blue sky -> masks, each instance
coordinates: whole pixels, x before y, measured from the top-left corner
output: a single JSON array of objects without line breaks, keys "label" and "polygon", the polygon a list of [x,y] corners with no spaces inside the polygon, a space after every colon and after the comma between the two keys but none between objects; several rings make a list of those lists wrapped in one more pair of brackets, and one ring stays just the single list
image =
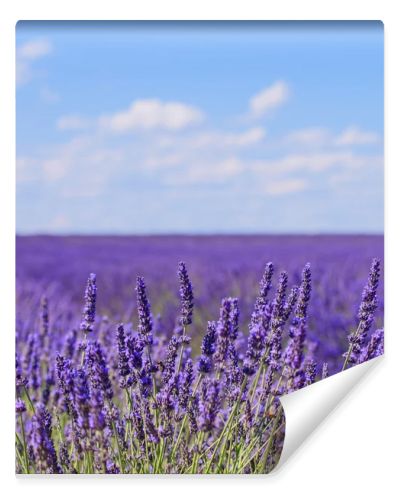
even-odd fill
[{"label": "blue sky", "polygon": [[383,25],[377,22],[347,23],[72,23],[19,22],[16,31],[17,131],[17,233],[341,233],[379,233],[383,231]]}]

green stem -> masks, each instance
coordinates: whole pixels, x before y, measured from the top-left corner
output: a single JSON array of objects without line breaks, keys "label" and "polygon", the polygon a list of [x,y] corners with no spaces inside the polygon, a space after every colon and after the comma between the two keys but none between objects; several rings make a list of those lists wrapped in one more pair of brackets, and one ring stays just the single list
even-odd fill
[{"label": "green stem", "polygon": [[23,451],[25,466],[25,473],[28,474],[30,473],[29,468],[29,460],[27,450],[26,438],[24,424],[22,416],[20,412],[19,416],[22,438]]},{"label": "green stem", "polygon": [[[221,441],[225,434],[227,434],[224,441],[221,452],[220,451],[220,456],[217,467],[218,469],[221,463],[222,463],[223,455],[227,442],[231,428],[233,419],[236,415],[236,413],[240,405],[240,401],[245,387],[247,382],[248,377],[245,376],[242,384],[240,392],[233,408],[223,429],[222,430],[220,435],[216,442],[217,444]],[[205,473],[208,473],[210,469],[218,448],[218,446],[216,446],[208,464],[207,468]]]},{"label": "green stem", "polygon": [[[118,454],[118,456],[120,464],[121,473],[125,473],[125,465],[124,461],[122,457],[122,451],[120,445],[119,438],[115,424],[115,422],[112,418],[112,427],[117,446]],[[112,402],[109,398],[108,403],[111,414],[112,405]]]},{"label": "green stem", "polygon": [[23,388],[30,407],[33,414],[37,414],[36,413],[34,406],[27,389],[25,385],[24,384]]},{"label": "green stem", "polygon": [[265,471],[267,461],[273,441],[275,437],[275,431],[277,430],[277,426],[279,422],[282,415],[283,409],[282,405],[278,411],[272,428],[270,436],[268,441],[268,445],[264,453],[261,463],[261,472]]},{"label": "green stem", "polygon": [[[174,459],[176,451],[178,447],[183,431],[185,425],[187,420],[187,415],[188,413],[186,412],[182,421],[182,423],[176,440],[171,454],[171,461]],[[189,404],[189,408],[191,407],[192,401],[197,391],[203,375],[204,374],[200,373],[193,390]]]},{"label": "green stem", "polygon": [[200,450],[203,443],[204,437],[204,433],[205,432],[201,431],[198,436],[196,444],[197,446],[197,450],[194,457],[193,458],[191,473],[194,474],[196,473],[198,463],[200,454],[199,453]]}]

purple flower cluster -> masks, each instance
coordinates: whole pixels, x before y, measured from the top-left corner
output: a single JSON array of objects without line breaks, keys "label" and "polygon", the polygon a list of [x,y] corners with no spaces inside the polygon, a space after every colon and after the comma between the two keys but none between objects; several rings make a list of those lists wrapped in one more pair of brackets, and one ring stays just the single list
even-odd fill
[{"label": "purple flower cluster", "polygon": [[[344,368],[349,364],[357,364],[361,361],[365,361],[366,354],[369,351],[364,349],[366,342],[368,333],[374,321],[374,315],[378,305],[377,292],[379,283],[380,269],[380,261],[377,259],[373,259],[369,275],[368,280],[363,290],[361,303],[359,309],[358,315],[359,323],[357,329],[348,336],[349,344],[347,352],[343,355],[345,358]],[[372,343],[378,342],[377,347],[371,347],[374,353],[378,349],[383,351],[383,335],[379,339],[379,333]]]},{"label": "purple flower cluster", "polygon": [[193,307],[193,301],[194,299],[193,294],[192,285],[187,272],[186,267],[184,262],[180,262],[178,266],[178,274],[180,285],[181,311],[180,323],[184,328],[192,323]]},{"label": "purple flower cluster", "polygon": [[80,326],[81,330],[86,333],[93,331],[95,319],[96,307],[97,288],[96,283],[96,275],[92,273],[88,279],[84,297],[85,301],[83,312],[82,320]]},{"label": "purple flower cluster", "polygon": [[147,297],[146,288],[144,280],[142,277],[138,277],[136,282],[137,302],[138,317],[139,317],[138,331],[141,341],[146,345],[151,345],[153,342],[152,332],[153,324],[150,308],[150,304]]}]

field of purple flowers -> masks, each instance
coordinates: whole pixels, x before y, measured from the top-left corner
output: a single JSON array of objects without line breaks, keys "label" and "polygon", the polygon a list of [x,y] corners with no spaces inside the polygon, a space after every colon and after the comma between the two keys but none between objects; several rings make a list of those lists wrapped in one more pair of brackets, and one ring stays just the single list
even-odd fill
[{"label": "field of purple flowers", "polygon": [[296,390],[341,370],[383,353],[383,236],[343,236],[77,237],[17,237],[16,400],[16,468],[19,473],[260,473],[270,472],[279,460],[284,438],[284,416],[278,396]]}]

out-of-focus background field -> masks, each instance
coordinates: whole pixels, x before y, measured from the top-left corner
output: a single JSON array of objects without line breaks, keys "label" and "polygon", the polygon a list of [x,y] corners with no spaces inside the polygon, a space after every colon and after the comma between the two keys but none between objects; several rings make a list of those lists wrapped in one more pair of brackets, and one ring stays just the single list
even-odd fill
[{"label": "out-of-focus background field", "polygon": [[[320,364],[325,361],[329,363],[330,374],[338,371],[343,362],[341,355],[347,348],[347,335],[357,324],[357,310],[373,256],[381,259],[383,276],[383,236],[320,236],[111,236],[79,236],[63,237],[47,236],[17,237],[17,338],[22,339],[39,321],[39,299],[44,293],[49,301],[51,331],[53,336],[64,336],[66,329],[79,328],[85,283],[90,272],[96,273],[98,284],[98,317],[108,317],[108,326],[112,332],[119,321],[136,324],[135,279],[138,274],[145,278],[154,316],[161,315],[156,324],[158,329],[171,336],[179,311],[177,265],[180,260],[185,260],[193,283],[195,296],[194,323],[191,327],[193,349],[197,355],[207,320],[217,320],[222,297],[234,296],[239,298],[243,336],[247,337],[247,326],[264,266],[269,260],[275,264],[275,284],[280,270],[287,270],[289,274],[289,285],[299,284],[304,263],[311,262],[313,285],[309,316],[308,347]],[[378,289],[379,303],[375,327],[383,325],[383,279]]]}]

